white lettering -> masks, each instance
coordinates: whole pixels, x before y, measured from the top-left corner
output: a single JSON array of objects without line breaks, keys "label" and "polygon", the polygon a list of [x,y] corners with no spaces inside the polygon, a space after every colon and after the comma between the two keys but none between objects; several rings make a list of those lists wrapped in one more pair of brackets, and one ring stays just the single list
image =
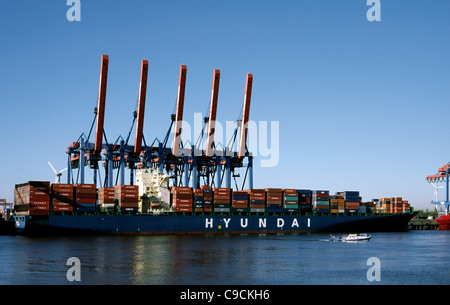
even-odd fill
[{"label": "white lettering", "polygon": [[299,227],[298,221],[295,217],[292,223],[292,226],[290,227]]},{"label": "white lettering", "polygon": [[228,225],[231,219],[232,218],[225,219],[227,218],[223,218],[223,220],[225,223],[225,227],[228,228]]},{"label": "white lettering", "polygon": [[277,221],[277,226],[278,228],[282,228],[284,225],[284,220],[282,218],[278,218]]},{"label": "white lettering", "polygon": [[66,274],[66,277],[68,281],[81,281],[81,269],[80,271],[81,264],[79,258],[75,257],[71,257],[67,260],[66,265],[67,266],[71,266],[73,267],[69,268]]},{"label": "white lettering", "polygon": [[380,0],[367,0],[367,5],[373,5],[373,6],[369,8],[366,14],[367,20],[371,22],[376,21],[381,21],[381,5]]},{"label": "white lettering", "polygon": [[308,218],[307,222],[307,226],[309,229],[310,225],[310,218]]},{"label": "white lettering", "polygon": [[380,281],[381,279],[381,263],[379,258],[375,257],[371,257],[367,260],[366,265],[369,266],[373,266],[369,268],[366,274],[367,280],[372,282],[373,281]]},{"label": "white lettering", "polygon": [[268,130],[266,121],[259,121],[259,150],[262,157],[270,157],[266,160],[261,158],[261,167],[274,167],[278,165],[279,159],[279,121],[271,121],[271,129],[270,131],[271,135],[270,140],[271,138],[271,145],[269,149],[268,144]]},{"label": "white lettering", "polygon": [[211,218],[208,219],[207,217],[205,220],[205,228],[213,228],[213,219]]},{"label": "white lettering", "polygon": [[260,218],[259,221],[259,225],[260,229],[262,227],[266,228],[266,218]]},{"label": "white lettering", "polygon": [[66,5],[73,5],[73,6],[69,8],[66,14],[67,20],[71,22],[74,21],[81,21],[81,5],[80,0],[67,0]]},{"label": "white lettering", "polygon": [[198,292],[192,291],[189,289],[188,288],[187,292],[183,291],[181,292],[180,299],[183,300],[206,300],[209,302],[211,302],[214,296],[214,292]]},{"label": "white lettering", "polygon": [[241,218],[240,224],[241,222],[241,227],[243,228],[247,227],[248,223],[248,219],[246,217],[245,220],[245,225],[243,222],[244,219]]}]

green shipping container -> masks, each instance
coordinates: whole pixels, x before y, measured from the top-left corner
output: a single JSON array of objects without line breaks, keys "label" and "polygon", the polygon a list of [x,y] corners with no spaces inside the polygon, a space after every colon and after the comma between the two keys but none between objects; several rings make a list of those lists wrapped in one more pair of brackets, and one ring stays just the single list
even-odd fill
[{"label": "green shipping container", "polygon": [[284,196],[284,198],[283,196],[284,200],[291,201],[298,201],[298,196]]}]

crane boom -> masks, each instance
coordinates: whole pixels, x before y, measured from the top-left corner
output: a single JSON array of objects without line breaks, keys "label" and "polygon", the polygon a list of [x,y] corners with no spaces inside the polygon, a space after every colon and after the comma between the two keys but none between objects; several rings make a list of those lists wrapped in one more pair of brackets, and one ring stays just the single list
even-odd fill
[{"label": "crane boom", "polygon": [[213,154],[214,135],[215,131],[215,127],[217,107],[218,96],[219,88],[220,74],[220,70],[214,68],[213,79],[212,90],[211,94],[210,107],[208,127],[207,137],[206,152],[206,156],[211,157]]},{"label": "crane boom", "polygon": [[179,81],[176,111],[175,121],[174,136],[172,150],[172,154],[178,157],[180,147],[182,127],[183,111],[184,103],[185,89],[187,69],[186,65],[180,65]]},{"label": "crane boom", "polygon": [[101,64],[100,79],[98,99],[97,114],[96,130],[96,134],[94,152],[95,156],[99,154],[102,148],[102,144],[104,121],[105,103],[106,97],[107,79],[109,60],[109,56],[104,54],[103,54],[101,58]]},{"label": "crane boom", "polygon": [[139,95],[137,115],[136,128],[135,140],[134,153],[139,154],[142,148],[143,128],[144,120],[145,104],[147,87],[148,69],[148,60],[142,60],[141,65],[140,83],[139,90]]},{"label": "crane boom", "polygon": [[248,128],[248,124],[250,108],[250,104],[252,89],[253,75],[251,74],[247,74],[246,78],[246,82],[244,100],[243,111],[242,116],[241,127],[240,140],[239,145],[238,158],[242,158],[245,157],[245,153],[247,136]]}]

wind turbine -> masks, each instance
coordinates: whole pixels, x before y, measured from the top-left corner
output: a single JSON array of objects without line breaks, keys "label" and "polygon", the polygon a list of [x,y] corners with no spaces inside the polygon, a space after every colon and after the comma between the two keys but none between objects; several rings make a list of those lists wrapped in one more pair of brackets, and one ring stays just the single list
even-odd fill
[{"label": "wind turbine", "polygon": [[434,183],[430,183],[434,186],[435,190],[433,196],[432,201],[437,202],[438,202],[438,191],[439,189],[444,187],[444,185],[442,186],[436,186]]},{"label": "wind turbine", "polygon": [[58,172],[55,169],[50,162],[49,160],[48,163],[54,172],[56,176],[55,181],[55,183],[60,183],[60,178],[63,172],[67,170],[67,168],[65,168],[62,170]]}]

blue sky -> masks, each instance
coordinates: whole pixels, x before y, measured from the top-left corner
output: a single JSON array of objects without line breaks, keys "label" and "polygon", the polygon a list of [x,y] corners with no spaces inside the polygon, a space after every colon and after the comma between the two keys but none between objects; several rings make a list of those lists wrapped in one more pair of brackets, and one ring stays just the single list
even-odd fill
[{"label": "blue sky", "polygon": [[106,106],[105,131],[109,141],[128,134],[136,104],[141,59],[149,59],[149,74],[144,132],[147,141],[163,137],[168,128],[177,93],[179,64],[186,64],[188,68],[184,117],[192,122],[194,112],[207,112],[209,102],[213,69],[221,69],[221,77],[217,119],[222,122],[237,119],[242,107],[246,72],[254,75],[250,120],[258,121],[280,121],[280,162],[274,167],[255,167],[255,187],[273,187],[327,189],[331,191],[359,190],[364,200],[381,197],[402,196],[417,208],[428,208],[434,189],[424,178],[450,160],[445,121],[450,107],[450,38],[449,1],[381,0],[381,22],[370,22],[365,18],[368,7],[365,0],[241,1],[129,1],[81,0],[81,22],[68,22],[66,1],[5,0],[0,7],[0,125],[2,133],[2,148],[0,152],[0,197],[12,201],[14,184],[34,180],[54,180],[54,175],[47,163],[49,159],[58,170],[66,167],[65,148],[83,132],[88,134],[97,100],[101,53],[110,57]]}]

